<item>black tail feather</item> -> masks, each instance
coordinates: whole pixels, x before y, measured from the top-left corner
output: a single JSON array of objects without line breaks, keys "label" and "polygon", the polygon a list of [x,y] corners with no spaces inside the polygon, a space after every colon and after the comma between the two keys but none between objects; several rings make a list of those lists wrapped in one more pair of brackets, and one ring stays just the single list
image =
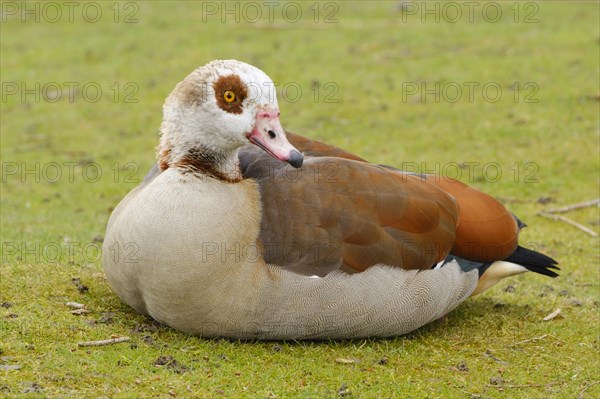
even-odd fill
[{"label": "black tail feather", "polygon": [[548,256],[532,250],[519,246],[518,246],[514,253],[505,259],[503,260],[521,265],[531,271],[554,278],[559,275],[551,269],[559,270],[561,269],[557,266],[558,262],[552,258]]}]

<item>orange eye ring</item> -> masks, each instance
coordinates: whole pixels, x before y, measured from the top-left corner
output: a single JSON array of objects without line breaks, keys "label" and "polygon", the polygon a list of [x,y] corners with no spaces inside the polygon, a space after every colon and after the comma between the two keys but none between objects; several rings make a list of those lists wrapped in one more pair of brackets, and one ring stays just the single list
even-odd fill
[{"label": "orange eye ring", "polygon": [[231,103],[235,101],[236,100],[236,96],[234,92],[230,90],[227,90],[223,95],[224,101],[227,103]]}]

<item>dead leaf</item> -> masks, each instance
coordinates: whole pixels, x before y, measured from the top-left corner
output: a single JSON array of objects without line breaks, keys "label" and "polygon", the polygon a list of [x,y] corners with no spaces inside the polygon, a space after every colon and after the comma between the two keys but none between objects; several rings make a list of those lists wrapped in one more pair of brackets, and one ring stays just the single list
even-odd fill
[{"label": "dead leaf", "polygon": [[188,370],[187,366],[181,365],[172,355],[160,356],[153,364],[158,367],[163,366],[177,373],[182,373]]},{"label": "dead leaf", "polygon": [[37,383],[33,382],[26,382],[28,383],[24,383],[25,387],[25,389],[21,392],[24,393],[30,393],[41,392],[43,389],[41,385]]},{"label": "dead leaf", "polygon": [[8,365],[0,364],[0,370],[4,370],[8,371],[13,370],[18,370],[22,367],[19,365]]},{"label": "dead leaf", "polygon": [[358,359],[344,358],[336,358],[335,361],[337,363],[343,364],[347,364],[358,363]]},{"label": "dead leaf", "polygon": [[548,321],[552,320],[561,314],[561,310],[560,308],[556,309],[556,310],[545,317],[544,316],[543,321]]}]

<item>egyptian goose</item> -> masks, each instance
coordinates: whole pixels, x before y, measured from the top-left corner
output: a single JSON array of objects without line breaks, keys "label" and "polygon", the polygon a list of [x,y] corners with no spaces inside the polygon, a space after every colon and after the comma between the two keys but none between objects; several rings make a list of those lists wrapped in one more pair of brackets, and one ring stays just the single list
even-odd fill
[{"label": "egyptian goose", "polygon": [[314,339],[391,336],[404,334],[447,314],[469,296],[482,292],[505,277],[530,270],[553,277],[557,262],[544,255],[519,247],[516,240],[522,223],[490,196],[451,179],[405,173],[390,167],[372,164],[343,150],[283,131],[271,78],[257,68],[238,61],[214,61],[194,71],[175,87],[164,104],[157,164],[145,180],[122,200],[109,219],[103,250],[103,262],[108,281],[117,295],[134,309],[178,330],[206,337],[277,339]]}]

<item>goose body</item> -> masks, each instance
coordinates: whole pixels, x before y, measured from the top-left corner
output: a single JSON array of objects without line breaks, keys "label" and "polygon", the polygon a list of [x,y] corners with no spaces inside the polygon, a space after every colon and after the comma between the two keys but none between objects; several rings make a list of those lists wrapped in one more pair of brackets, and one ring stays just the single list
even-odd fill
[{"label": "goose body", "polygon": [[215,61],[193,72],[177,86],[165,102],[157,165],[142,183],[123,199],[110,217],[104,242],[103,262],[108,281],[119,297],[133,308],[179,330],[206,337],[224,337],[244,339],[314,339],[394,336],[404,334],[447,314],[469,296],[486,290],[502,278],[530,270],[555,277],[555,260],[517,246],[519,222],[494,198],[453,180],[404,173],[392,168],[373,164],[340,149],[283,131],[279,119],[279,112],[271,81],[261,70],[237,61]]}]

